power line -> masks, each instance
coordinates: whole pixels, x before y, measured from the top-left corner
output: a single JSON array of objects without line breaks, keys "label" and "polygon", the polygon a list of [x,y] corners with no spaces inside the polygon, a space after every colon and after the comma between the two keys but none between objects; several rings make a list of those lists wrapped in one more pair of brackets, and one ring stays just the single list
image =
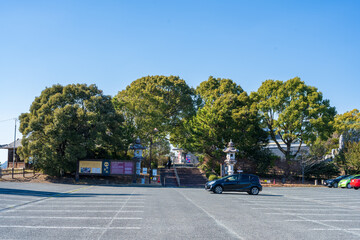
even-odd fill
[{"label": "power line", "polygon": [[12,119],[0,120],[0,122],[5,122],[9,121],[18,120],[18,118],[10,118]]}]

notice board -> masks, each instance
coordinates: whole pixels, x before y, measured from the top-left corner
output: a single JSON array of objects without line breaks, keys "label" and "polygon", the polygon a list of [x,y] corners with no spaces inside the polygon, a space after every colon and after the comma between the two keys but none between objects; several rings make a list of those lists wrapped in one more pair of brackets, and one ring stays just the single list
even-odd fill
[{"label": "notice board", "polygon": [[111,175],[130,175],[135,174],[135,168],[134,170],[135,165],[133,161],[129,161],[111,160],[101,159],[103,160],[80,160],[78,164],[78,173],[84,175],[102,175],[106,176]]}]

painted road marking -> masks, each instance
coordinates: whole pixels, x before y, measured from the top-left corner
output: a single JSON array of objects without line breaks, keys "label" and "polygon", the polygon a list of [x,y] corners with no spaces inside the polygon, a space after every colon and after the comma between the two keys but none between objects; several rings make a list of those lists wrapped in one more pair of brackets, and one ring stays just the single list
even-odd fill
[{"label": "painted road marking", "polygon": [[[135,190],[134,190],[128,198],[126,202],[123,205],[117,212],[113,218],[111,220],[105,227],[106,228],[102,228],[103,230],[99,237],[98,236],[98,240],[100,240],[105,233],[107,231],[114,228],[110,227],[114,221],[117,216],[118,216],[121,211],[122,213],[122,210],[128,201],[130,201],[131,196],[134,194]],[[141,229],[139,226],[137,229]]]},{"label": "painted road marking", "polygon": [[130,230],[137,230],[142,229],[139,227],[82,227],[66,226],[62,227],[56,226],[28,226],[24,225],[20,226],[6,225],[0,225],[0,228],[21,228],[40,229],[84,229],[103,230],[111,229]]},{"label": "painted road marking", "polygon": [[[62,217],[50,216],[6,216],[2,215],[1,218],[18,219],[16,218],[27,219],[43,219],[41,218],[50,219],[86,219],[93,220],[105,220],[114,219],[113,217],[70,217],[66,216]],[[138,217],[116,217],[115,219],[118,220],[141,220],[144,218]]]},{"label": "painted road marking", "polygon": [[[301,213],[287,213],[283,211],[295,210],[315,210],[313,209],[303,209],[281,208],[275,208],[267,207],[265,208],[253,208],[251,209],[258,210],[265,210],[263,209],[269,210],[282,211],[281,213],[267,213],[265,214],[281,215],[294,216],[301,219],[301,220],[305,220],[306,222],[310,222],[327,227],[327,229],[317,228],[326,231],[324,230],[330,229],[338,231],[342,231],[350,234],[355,235],[360,237],[360,233],[357,233],[353,231],[347,229],[341,228],[327,224],[322,221],[316,220],[312,220],[308,218],[304,217],[305,216],[317,216],[321,214],[315,214],[309,213],[311,214]],[[306,201],[319,204],[329,204],[322,201],[318,201],[310,198],[292,197],[283,196],[286,198],[291,199],[292,199],[296,201]],[[334,211],[341,211],[345,212],[349,211],[354,212],[354,210],[350,209],[331,209],[332,213]],[[322,210],[328,210],[326,209],[320,209],[316,208],[317,211]],[[343,214],[343,216],[349,216],[352,214]],[[248,203],[253,203],[249,201],[251,200],[247,200]],[[328,216],[331,214],[322,214]],[[353,216],[359,216],[359,214],[355,215]],[[335,214],[339,216],[341,215],[339,214]],[[291,202],[289,205],[291,206]]]},{"label": "painted road marking", "polygon": [[[43,205],[41,206],[34,206],[31,208],[39,208],[43,209],[48,208],[89,208],[89,206],[77,205]],[[97,206],[91,205],[91,207],[109,208],[113,208],[118,209],[118,205],[117,207],[115,204],[112,206],[100,206],[102,205]],[[127,207],[145,207],[142,205],[136,205],[134,206],[124,206]]]},{"label": "painted road marking", "polygon": [[202,207],[198,205],[192,200],[186,196],[181,192],[179,190],[175,189],[175,190],[187,200],[195,206],[201,210],[212,219],[213,219],[216,224],[221,227],[228,231],[232,236],[238,239],[240,239],[244,240],[244,238],[240,236],[234,231],[230,228],[225,225],[214,216],[208,212]]},{"label": "painted road marking", "polygon": [[42,198],[38,199],[23,203],[6,208],[0,209],[0,213],[6,211],[12,210],[16,208],[20,208],[28,205],[37,203],[41,201],[44,201],[50,199],[54,197],[61,196],[61,195],[71,193],[76,192],[83,189],[93,187],[91,186],[85,186],[87,187],[83,187],[76,189],[61,193],[57,193],[53,195],[45,197],[40,197]]},{"label": "painted road marking", "polygon": [[304,215],[319,216],[359,216],[359,214],[355,214],[339,213],[319,213],[321,214],[315,213],[277,213],[273,212],[275,213],[266,213],[264,214],[275,215],[285,215],[300,216]]},{"label": "painted road marking", "polygon": [[[291,208],[285,208],[267,207],[260,207],[256,208],[252,208],[250,209],[267,210],[276,210],[293,211],[304,211],[309,210],[314,211],[314,207],[306,208],[295,208],[297,209]],[[353,212],[353,210],[349,209],[336,209],[330,208],[332,212],[333,211],[341,211],[348,212],[346,211]],[[322,208],[316,207],[316,210],[319,211],[327,211],[330,209],[326,208]]]},{"label": "painted road marking", "polygon": [[[344,219],[339,220],[333,219],[331,220],[327,219],[325,220],[318,220],[316,221],[323,222],[360,222],[360,218],[359,220],[348,219],[344,220]],[[284,220],[282,221],[295,222],[308,222],[313,220]]]},{"label": "painted road marking", "polygon": [[[348,229],[340,228],[333,228],[327,229],[317,228],[313,228],[315,229],[310,229],[308,230],[319,231],[340,231],[338,230],[347,231],[360,231],[360,228],[346,228]],[[360,236],[359,234],[355,234],[359,236]]]},{"label": "painted road marking", "polygon": [[[58,210],[44,209],[46,210],[38,209],[25,209],[17,210],[13,209],[15,210],[10,210],[9,212],[21,211],[22,212],[78,212],[83,213],[90,212],[94,213],[95,212],[114,212],[114,210]],[[125,211],[123,210],[119,212],[145,212],[143,211],[138,210],[130,211]]]}]

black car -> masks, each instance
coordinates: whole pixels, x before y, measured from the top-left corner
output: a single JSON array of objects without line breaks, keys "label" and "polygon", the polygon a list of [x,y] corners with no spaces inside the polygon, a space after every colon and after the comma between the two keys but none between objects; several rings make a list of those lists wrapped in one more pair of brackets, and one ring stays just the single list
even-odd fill
[{"label": "black car", "polygon": [[329,187],[330,188],[335,187],[333,188],[337,188],[338,187],[338,183],[343,179],[349,176],[350,175],[344,175],[340,176],[334,179],[331,179],[324,181],[323,185],[324,183],[324,185]]},{"label": "black car", "polygon": [[209,191],[213,191],[215,193],[220,194],[224,191],[229,191],[248,192],[246,193],[253,195],[257,195],[261,190],[262,192],[262,185],[261,185],[259,177],[255,175],[251,174],[233,174],[235,175],[230,175],[220,179],[208,182],[205,185],[205,189]]}]

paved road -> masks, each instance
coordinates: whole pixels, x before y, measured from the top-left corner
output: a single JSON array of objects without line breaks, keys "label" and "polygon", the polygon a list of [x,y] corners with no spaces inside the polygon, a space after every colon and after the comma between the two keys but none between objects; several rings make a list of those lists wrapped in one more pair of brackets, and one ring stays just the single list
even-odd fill
[{"label": "paved road", "polygon": [[360,239],[360,209],[359,205],[360,191],[344,189],[312,188],[266,188],[257,196],[251,196],[245,193],[224,193],[220,195],[210,193],[202,189],[138,187],[94,186],[22,183],[12,183],[0,182],[0,239],[159,239],[308,239],[348,239]]}]

